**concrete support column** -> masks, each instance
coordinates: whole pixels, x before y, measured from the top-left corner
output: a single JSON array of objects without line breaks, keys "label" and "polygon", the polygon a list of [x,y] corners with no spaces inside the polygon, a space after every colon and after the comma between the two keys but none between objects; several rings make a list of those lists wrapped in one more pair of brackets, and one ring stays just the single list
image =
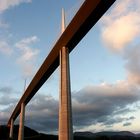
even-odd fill
[{"label": "concrete support column", "polygon": [[14,124],[14,120],[12,118],[10,126],[10,133],[9,137],[12,138],[13,138],[13,134]]},{"label": "concrete support column", "polygon": [[59,140],[73,140],[73,132],[72,117],[72,113],[71,96],[70,81],[70,77],[69,60],[69,53],[68,48],[64,47],[62,47],[62,50],[60,52],[60,72],[61,76],[60,81],[60,89],[59,110]]},{"label": "concrete support column", "polygon": [[19,127],[18,140],[24,140],[24,125],[25,111],[25,104],[23,103],[22,102],[21,107],[20,118]]}]

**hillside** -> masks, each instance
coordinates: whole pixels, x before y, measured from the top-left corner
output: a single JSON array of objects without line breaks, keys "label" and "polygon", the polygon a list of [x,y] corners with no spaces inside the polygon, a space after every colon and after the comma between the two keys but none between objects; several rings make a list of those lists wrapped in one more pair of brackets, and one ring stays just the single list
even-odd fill
[{"label": "hillside", "polygon": [[[140,137],[138,133],[137,135],[128,131],[121,131],[119,132],[100,132],[96,133],[86,132],[75,132],[74,135],[74,140],[140,140]],[[41,133],[39,133],[36,131],[30,128],[25,126],[25,140],[58,140],[58,136],[54,135],[50,135]],[[8,128],[5,126],[0,126],[0,140],[10,140],[8,139],[9,133],[9,128]],[[14,128],[14,139],[12,140],[17,140],[18,129],[18,125],[15,125]]]}]

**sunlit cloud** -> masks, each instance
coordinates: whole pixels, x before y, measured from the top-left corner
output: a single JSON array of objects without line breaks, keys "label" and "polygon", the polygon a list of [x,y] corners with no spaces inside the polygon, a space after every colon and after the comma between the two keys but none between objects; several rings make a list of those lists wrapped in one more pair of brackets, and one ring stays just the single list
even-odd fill
[{"label": "sunlit cloud", "polygon": [[136,46],[131,48],[127,50],[124,57],[126,62],[125,68],[126,68],[128,75],[128,80],[130,83],[135,85],[136,84],[140,85],[140,58],[139,60],[140,54],[140,45],[138,46]]},{"label": "sunlit cloud", "polygon": [[5,55],[11,55],[13,51],[11,47],[10,46],[7,41],[0,40],[0,53],[1,53]]},{"label": "sunlit cloud", "polygon": [[140,11],[139,4],[140,6],[140,1],[134,0],[126,0],[124,1],[118,0],[115,5],[108,14],[105,15],[102,20],[102,32],[101,36],[106,47],[115,52],[117,52],[121,53],[124,60],[126,62],[125,67],[127,74],[127,78],[126,80],[132,84],[140,84],[140,63],[139,59],[140,53],[140,44],[139,40],[140,36],[140,21],[139,14],[140,16]]},{"label": "sunlit cloud", "polygon": [[0,0],[0,13],[2,13],[6,10],[12,7],[17,6],[22,3],[29,3],[33,1],[31,0]]},{"label": "sunlit cloud", "polygon": [[109,48],[114,51],[120,52],[127,46],[135,40],[140,34],[140,21],[139,17],[140,11],[138,5],[139,5],[139,1],[133,0],[127,0],[123,1],[117,1],[117,3],[113,9],[108,13],[110,14],[105,15],[103,19],[102,38],[105,43],[105,45]]},{"label": "sunlit cloud", "polygon": [[23,73],[24,76],[27,77],[31,75],[32,75],[34,68],[34,63],[39,53],[39,49],[33,48],[32,47],[33,45],[39,41],[40,40],[36,37],[38,36],[30,36],[32,37],[25,38],[15,44],[15,46],[18,50],[20,54],[18,60],[17,58],[17,63],[21,66]]},{"label": "sunlit cloud", "polygon": [[19,64],[21,62],[25,62],[32,61],[37,54],[38,56],[39,50],[38,49],[34,49],[29,46],[31,46],[37,42],[38,40],[37,36],[33,36],[28,38],[23,39],[15,44],[16,48],[18,48],[20,50],[21,54],[20,58],[18,60]]}]

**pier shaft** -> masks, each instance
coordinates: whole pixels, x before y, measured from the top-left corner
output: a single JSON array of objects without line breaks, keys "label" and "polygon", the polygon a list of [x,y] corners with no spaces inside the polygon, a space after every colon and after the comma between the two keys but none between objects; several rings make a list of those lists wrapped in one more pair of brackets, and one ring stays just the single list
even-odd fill
[{"label": "pier shaft", "polygon": [[62,47],[62,50],[60,52],[60,76],[61,74],[60,83],[60,96],[59,103],[60,101],[59,108],[59,140],[73,140],[73,136],[72,119],[72,114],[71,97],[70,81],[70,77],[69,60],[69,55],[68,48],[64,47]]},{"label": "pier shaft", "polygon": [[19,127],[18,140],[24,140],[24,125],[25,111],[25,105],[23,102],[21,105],[20,119],[19,123]]}]

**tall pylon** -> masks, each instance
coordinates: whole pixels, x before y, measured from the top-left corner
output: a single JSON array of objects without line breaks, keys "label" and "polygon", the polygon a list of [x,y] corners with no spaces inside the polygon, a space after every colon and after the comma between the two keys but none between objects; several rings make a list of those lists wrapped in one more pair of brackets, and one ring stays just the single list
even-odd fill
[{"label": "tall pylon", "polygon": [[24,123],[25,119],[24,121],[25,115],[25,103],[22,103],[21,106],[20,119],[19,126],[18,139],[19,140],[24,140]]},{"label": "tall pylon", "polygon": [[10,134],[9,136],[12,140],[13,138],[13,134],[14,124],[14,120],[12,118],[10,126]]},{"label": "tall pylon", "polygon": [[[19,140],[24,140],[24,129],[25,115],[25,104],[24,101],[21,105],[21,110],[20,115],[19,126],[18,139]],[[25,92],[26,86],[26,80],[25,78],[24,88],[23,92]]]},{"label": "tall pylon", "polygon": [[[71,95],[70,77],[69,57],[69,51],[67,47],[63,46],[61,50],[60,51],[60,88],[59,111],[59,140],[73,140],[73,131],[72,114]],[[64,9],[62,9],[62,18],[61,33],[63,33],[65,29],[65,16]]]}]

